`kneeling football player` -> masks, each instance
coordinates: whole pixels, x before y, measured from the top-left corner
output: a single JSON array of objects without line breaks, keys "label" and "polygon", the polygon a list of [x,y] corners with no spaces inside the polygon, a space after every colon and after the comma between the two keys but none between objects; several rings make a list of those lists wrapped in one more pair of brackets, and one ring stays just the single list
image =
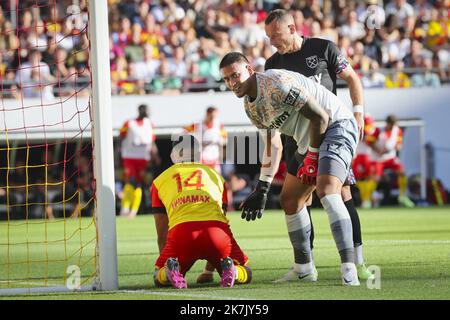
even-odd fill
[{"label": "kneeling football player", "polygon": [[192,135],[184,135],[174,143],[171,155],[174,164],[155,179],[151,187],[152,203],[152,210],[155,214],[156,225],[163,229],[164,224],[168,225],[167,239],[155,264],[154,281],[157,286],[172,286],[176,288],[188,288],[184,276],[197,260],[204,259],[211,263],[218,271],[221,276],[220,285],[224,287],[231,287],[236,283],[249,283],[251,279],[251,269],[247,266],[248,258],[240,248],[233,236],[224,211],[227,206],[226,187],[223,179],[215,170],[194,160],[199,160],[198,143]]}]

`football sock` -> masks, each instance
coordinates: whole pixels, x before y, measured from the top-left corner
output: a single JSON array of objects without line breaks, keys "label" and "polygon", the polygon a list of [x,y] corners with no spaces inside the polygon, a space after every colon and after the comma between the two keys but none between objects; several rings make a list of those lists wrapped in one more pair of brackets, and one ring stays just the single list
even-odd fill
[{"label": "football sock", "polygon": [[134,187],[130,184],[128,183],[124,185],[123,191],[123,195],[121,203],[121,209],[124,210],[129,210],[130,208],[134,193]]},{"label": "football sock", "polygon": [[131,210],[134,212],[138,212],[141,203],[142,197],[142,189],[141,187],[137,187],[136,189],[135,187],[133,194],[133,198]]},{"label": "football sock", "polygon": [[345,207],[346,207],[350,217],[352,225],[354,247],[356,247],[362,245],[362,238],[360,221],[358,213],[354,204],[353,199],[351,199],[345,202],[344,201]]},{"label": "football sock", "polygon": [[355,263],[356,265],[360,265],[364,264],[363,252],[362,245],[358,245],[360,246],[355,246]]},{"label": "football sock", "polygon": [[377,183],[374,179],[370,179],[368,182],[368,195],[369,193],[368,197],[370,201],[372,199],[372,195],[377,188]]},{"label": "football sock", "polygon": [[310,234],[310,246],[311,250],[313,249],[314,235],[314,228],[313,223],[311,217],[311,206],[307,206],[308,214],[310,218],[311,231]]},{"label": "football sock", "polygon": [[251,280],[251,270],[249,267],[240,265],[236,265],[236,280],[235,278],[236,283],[242,284],[249,283]]},{"label": "football sock", "polygon": [[354,251],[351,219],[340,194],[332,194],[322,197],[320,200],[327,213],[332,233],[341,258],[341,263],[354,263]]},{"label": "football sock", "polygon": [[370,196],[368,196],[368,181],[366,180],[359,180],[358,182],[357,180],[357,185],[360,192],[360,196],[363,203],[364,202],[370,201]]},{"label": "football sock", "polygon": [[402,196],[406,196],[407,186],[407,177],[405,175],[401,174],[398,177],[399,195]]},{"label": "football sock", "polygon": [[294,257],[295,263],[300,264],[305,264],[310,262],[310,236],[311,228],[310,219],[307,211],[306,206],[304,208],[295,214],[291,215],[285,215],[286,222],[290,240],[294,250]]},{"label": "football sock", "polygon": [[166,270],[166,268],[165,266],[157,270],[155,270],[154,278],[155,284],[156,282],[159,283],[161,285],[165,286],[169,285],[169,282],[167,278],[165,270]]}]

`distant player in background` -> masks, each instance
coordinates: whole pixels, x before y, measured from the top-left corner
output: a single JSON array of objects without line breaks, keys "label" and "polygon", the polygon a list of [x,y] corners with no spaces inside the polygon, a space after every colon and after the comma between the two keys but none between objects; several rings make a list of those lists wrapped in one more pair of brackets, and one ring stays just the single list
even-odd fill
[{"label": "distant player in background", "polygon": [[209,166],[214,169],[220,174],[221,172],[221,150],[227,141],[227,133],[224,128],[224,125],[218,120],[218,108],[211,106],[207,108],[205,117],[203,121],[192,124],[184,128],[186,133],[191,133],[197,140],[201,142],[201,163]]},{"label": "distant player in background", "polygon": [[197,259],[205,259],[215,267],[221,276],[220,285],[224,287],[232,287],[235,283],[249,283],[251,279],[251,270],[247,265],[248,259],[238,245],[233,236],[225,214],[227,203],[227,192],[224,180],[216,171],[205,165],[198,162],[200,158],[196,139],[190,135],[185,135],[175,142],[171,155],[172,160],[175,164],[166,170],[154,180],[151,188],[152,206],[158,234],[164,226],[169,229],[166,242],[160,253],[155,265],[154,279],[156,286],[166,286],[171,285],[177,289],[188,288],[184,276]]},{"label": "distant player in background", "polygon": [[373,116],[366,114],[364,121],[364,136],[363,140],[359,142],[356,153],[356,157],[353,161],[352,166],[357,181],[357,185],[359,190],[363,208],[372,208],[372,195],[378,185],[375,178],[375,167],[374,158],[375,156],[374,145],[379,135],[380,130],[375,126]]},{"label": "distant player in background", "polygon": [[120,130],[121,148],[121,155],[123,163],[124,175],[124,180],[123,195],[121,203],[121,210],[120,215],[132,218],[136,216],[140,206],[142,198],[142,185],[147,166],[150,160],[153,160],[156,165],[160,162],[157,148],[154,142],[156,138],[153,126],[149,118],[148,109],[147,105],[143,104],[138,107],[138,116],[136,119],[127,121]]},{"label": "distant player in background", "polygon": [[386,119],[386,125],[380,132],[374,145],[375,155],[375,174],[378,181],[385,170],[388,169],[392,170],[397,175],[397,179],[399,190],[398,203],[406,207],[413,207],[415,206],[414,202],[409,199],[407,195],[407,178],[404,172],[404,168],[397,154],[401,150],[403,141],[403,131],[397,124],[397,118],[393,115],[389,115]]}]

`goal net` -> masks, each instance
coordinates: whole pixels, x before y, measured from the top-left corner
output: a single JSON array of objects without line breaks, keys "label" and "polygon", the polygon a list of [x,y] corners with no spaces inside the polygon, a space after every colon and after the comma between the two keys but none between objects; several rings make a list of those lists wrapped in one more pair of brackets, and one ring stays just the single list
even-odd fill
[{"label": "goal net", "polygon": [[[100,58],[108,55],[107,14],[106,0],[89,3],[85,1],[19,1],[2,1],[0,20],[0,87],[1,91],[0,110],[0,294],[29,292],[102,289],[114,289],[117,285],[115,248],[114,197],[104,200],[105,191],[114,195],[112,166],[100,165],[103,156],[112,156],[112,138],[108,124],[109,108],[108,100],[98,96],[99,82],[108,89],[109,79],[102,81],[97,74],[101,71],[109,78],[109,67]],[[101,107],[103,119],[97,120]],[[111,266],[103,268],[107,258]],[[106,52],[101,53],[101,44]],[[106,241],[114,242],[105,246]],[[98,40],[102,36],[107,38]]]}]

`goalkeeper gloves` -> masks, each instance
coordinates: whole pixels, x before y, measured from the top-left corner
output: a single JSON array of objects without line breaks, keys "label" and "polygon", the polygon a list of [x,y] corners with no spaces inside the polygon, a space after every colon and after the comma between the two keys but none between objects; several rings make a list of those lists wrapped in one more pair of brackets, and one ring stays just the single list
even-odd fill
[{"label": "goalkeeper gloves", "polygon": [[302,184],[311,185],[315,185],[316,183],[316,179],[318,171],[318,162],[319,154],[318,152],[308,151],[303,161],[303,164],[299,169],[297,173],[297,177],[300,179]]},{"label": "goalkeeper gloves", "polygon": [[246,219],[248,221],[253,220],[261,218],[266,204],[267,198],[268,193],[270,188],[270,184],[271,183],[259,180],[257,185],[253,192],[244,200],[240,206],[240,209],[242,209],[242,213],[241,215],[242,219]]}]

